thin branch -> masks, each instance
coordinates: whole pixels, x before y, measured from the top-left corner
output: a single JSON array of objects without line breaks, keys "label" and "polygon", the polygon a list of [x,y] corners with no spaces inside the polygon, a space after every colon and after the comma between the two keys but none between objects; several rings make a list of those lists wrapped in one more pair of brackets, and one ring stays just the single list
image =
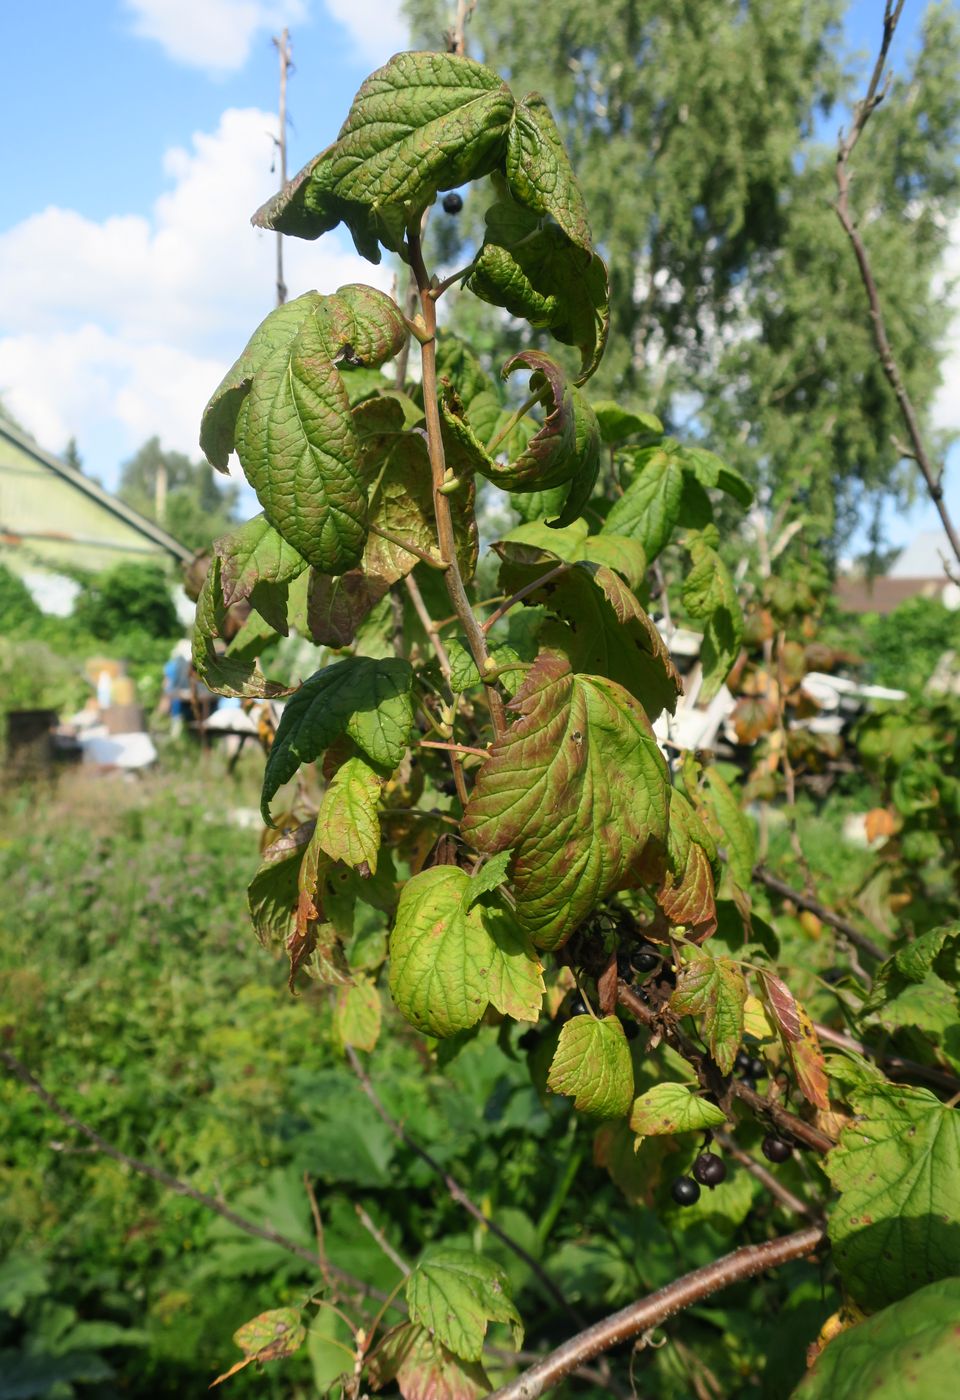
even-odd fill
[{"label": "thin branch", "polygon": [[702,1087],[719,1099],[731,1093],[759,1116],[767,1119],[785,1134],[819,1152],[828,1152],[835,1144],[831,1138],[775,1101],[766,1098],[739,1080],[718,1076],[715,1067],[708,1065],[706,1056],[692,1044],[678,1025],[662,1018],[652,1006],[645,1004],[626,982],[618,983],[618,1002],[646,1027],[660,1036],[694,1068]]},{"label": "thin branch", "polygon": [[432,286],[428,294],[434,301],[438,300],[441,296],[455,284],[464,280],[472,273],[476,266],[477,261],[475,257],[471,263]]},{"label": "thin branch", "polygon": [[839,1048],[850,1050],[867,1058],[876,1061],[891,1078],[915,1079],[926,1082],[946,1093],[951,1095],[960,1090],[960,1078],[938,1067],[925,1065],[897,1054],[890,1054],[874,1049],[844,1032],[838,1031],[814,1022],[814,1028],[821,1041]]},{"label": "thin branch", "polygon": [[496,610],[481,626],[484,633],[488,632],[514,605],[569,569],[570,565],[564,562],[557,565],[541,576],[517,591],[502,603]]},{"label": "thin branch", "polygon": [[[428,338],[421,346],[423,398],[433,485],[434,508],[441,559],[447,564],[445,579],[449,596],[463,628],[472,655],[483,677],[489,656],[485,635],[467,597],[457,559],[456,542],[449,499],[443,492],[445,477],[445,462],[439,411],[436,360],[436,303],[430,294],[431,281],[424,264],[419,234],[408,231],[407,242],[411,266],[415,274],[420,295],[422,315]],[[506,733],[506,720],[501,696],[493,684],[485,687],[495,734],[499,738]]]},{"label": "thin branch", "polygon": [[[354,1292],[383,1301],[388,1295],[322,1259],[318,1254],[277,1231],[260,1225],[242,1216],[219,1200],[200,1191],[165,1171],[121,1151],[65,1108],[30,1072],[16,1056],[4,1049],[0,1051],[0,1060],[7,1070],[33,1093],[62,1121],[88,1139],[99,1151],[178,1195],[188,1198],[220,1216],[246,1234],[266,1241],[299,1258]],[[397,1310],[405,1312],[403,1305],[395,1303]]]},{"label": "thin branch", "polygon": [[566,1377],[576,1368],[616,1346],[634,1338],[726,1287],[811,1254],[825,1242],[825,1231],[820,1225],[812,1225],[793,1234],[757,1245],[745,1246],[679,1279],[593,1325],[569,1340],[514,1381],[494,1392],[490,1400],[534,1400]]},{"label": "thin branch", "polygon": [[355,1202],[355,1209],[358,1219],[363,1227],[371,1236],[381,1250],[394,1266],[406,1277],[410,1276],[411,1271],[409,1266],[395,1250],[361,1204]]},{"label": "thin branch", "polygon": [[726,1153],[735,1160],[751,1175],[786,1209],[803,1218],[819,1223],[820,1217],[817,1211],[797,1196],[779,1181],[771,1172],[737,1144],[734,1138],[725,1132],[714,1132],[714,1138],[723,1148]]},{"label": "thin branch", "polygon": [[791,901],[800,908],[813,913],[825,923],[837,930],[855,946],[863,952],[880,961],[884,960],[887,955],[877,944],[848,920],[835,912],[810,895],[797,890],[780,879],[760,864],[754,871],[754,878],[773,892]]},{"label": "thin branch", "polygon": [[485,760],[490,757],[490,753],[486,750],[471,746],[450,742],[421,739],[418,746],[448,751],[454,754],[468,754],[478,756]]},{"label": "thin branch", "polygon": [[309,1201],[317,1245],[317,1256],[324,1279],[329,1285],[328,1263],[326,1255],[324,1231],[318,1203],[311,1179],[308,1172],[304,1170],[303,1177],[304,1187]]},{"label": "thin branch", "polygon": [[910,452],[922,475],[929,495],[936,507],[956,561],[960,565],[960,536],[945,502],[940,471],[935,466],[927,450],[916,409],[907,389],[889,339],[878,289],[870,258],[849,204],[850,182],[849,159],[872,113],[884,98],[889,82],[881,83],[891,43],[904,6],[904,0],[886,0],[881,44],[865,97],[856,104],[852,127],[848,135],[840,137],[835,170],[838,196],[834,207],[841,225],[852,245],[867,298],[874,342],[882,369],[895,395],[909,440]]},{"label": "thin branch", "polygon": [[448,52],[462,56],[466,56],[466,25],[476,7],[477,0],[458,0],[457,13],[453,27],[445,35],[446,46]]},{"label": "thin branch", "polygon": [[526,1264],[552,1299],[569,1314],[579,1320],[579,1315],[536,1259],[494,1221],[483,1213],[456,1179],[424,1148],[408,1134],[404,1126],[393,1118],[380,1099],[370,1078],[352,1047],[346,1046],[347,1056],[362,1088],[378,1115],[397,1139],[429,1166],[444,1186],[451,1198],[511,1250]]}]

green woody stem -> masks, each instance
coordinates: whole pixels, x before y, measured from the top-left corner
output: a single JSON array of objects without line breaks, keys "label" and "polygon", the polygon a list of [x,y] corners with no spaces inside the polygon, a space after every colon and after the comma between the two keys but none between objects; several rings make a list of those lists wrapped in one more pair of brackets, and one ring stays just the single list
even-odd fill
[{"label": "green woody stem", "polygon": [[[445,578],[450,599],[462,626],[474,659],[482,676],[489,672],[489,652],[484,631],[474,613],[465,590],[456,554],[456,542],[449,499],[442,491],[445,474],[445,462],[439,413],[436,364],[436,302],[423,260],[419,234],[409,231],[408,238],[410,261],[420,295],[425,334],[421,347],[423,398],[433,485],[434,507],[441,558],[446,566]],[[502,697],[491,683],[485,687],[495,734],[498,739],[507,732]]]}]

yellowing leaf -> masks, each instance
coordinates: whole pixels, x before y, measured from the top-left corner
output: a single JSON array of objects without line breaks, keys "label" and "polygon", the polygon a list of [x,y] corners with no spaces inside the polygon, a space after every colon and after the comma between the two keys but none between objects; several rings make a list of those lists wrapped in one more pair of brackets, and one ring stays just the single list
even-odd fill
[{"label": "yellowing leaf", "polygon": [[430,1249],[407,1279],[405,1291],[411,1319],[429,1329],[439,1342],[464,1360],[478,1362],[482,1355],[484,1339],[489,1321],[508,1323],[513,1331],[515,1345],[519,1345],[523,1334],[520,1317],[509,1297],[507,1275],[493,1261],[469,1251],[440,1246]]},{"label": "yellowing leaf", "polygon": [[644,1093],[634,1101],[629,1120],[631,1130],[640,1136],[659,1135],[702,1130],[720,1126],[725,1122],[725,1114],[717,1105],[701,1097],[688,1084],[660,1083]]},{"label": "yellowing leaf", "polygon": [[269,1311],[259,1315],[241,1327],[234,1335],[233,1341],[246,1354],[243,1359],[213,1381],[210,1388],[219,1384],[252,1362],[260,1363],[290,1356],[298,1350],[306,1339],[306,1331],[301,1322],[300,1308],[282,1308]]},{"label": "yellowing leaf", "polygon": [[380,994],[372,982],[360,981],[355,984],[339,988],[336,996],[333,1026],[335,1036],[341,1045],[371,1051],[375,1048],[380,1032],[382,1013]]},{"label": "yellowing leaf", "polygon": [[341,861],[359,870],[362,876],[375,873],[381,837],[378,813],[378,806],[383,779],[362,757],[350,757],[339,769],[324,794],[317,817],[317,839],[321,847],[332,859]]},{"label": "yellowing leaf", "polygon": [[574,1108],[590,1117],[605,1119],[622,1118],[629,1112],[633,1098],[634,1078],[629,1046],[620,1020],[614,1015],[599,1020],[587,1014],[569,1019],[563,1026],[548,1076],[547,1086],[552,1092],[574,1097]]}]

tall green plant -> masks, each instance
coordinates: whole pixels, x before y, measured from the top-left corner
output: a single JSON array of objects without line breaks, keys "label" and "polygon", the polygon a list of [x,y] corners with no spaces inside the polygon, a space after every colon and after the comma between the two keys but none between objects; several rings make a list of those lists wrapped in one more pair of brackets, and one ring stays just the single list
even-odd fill
[{"label": "tall green plant", "polygon": [[[684,609],[702,628],[702,696],[715,696],[739,651],[743,622],[712,509],[719,492],[746,506],[752,496],[741,476],[707,450],[666,437],[658,420],[585,393],[608,340],[607,278],[558,129],[537,93],[518,98],[492,70],[454,54],[401,53],[362,84],[338,137],[255,217],[260,226],[312,239],[344,222],[368,261],[389,249],[410,266],[420,303],[412,319],[387,295],[363,284],[307,294],[268,315],[206,406],[200,442],[221,471],[234,449],[264,512],[218,542],[198,604],[194,664],[212,689],[248,699],[289,695],[267,757],[262,812],[279,830],[249,888],[257,936],[289,954],[291,986],[301,972],[333,990],[338,1035],[351,1054],[377,1046],[386,997],[443,1063],[487,1021],[499,1025],[505,1055],[526,1048],[534,1081],[598,1125],[595,1154],[632,1201],[696,1217],[728,1174],[725,1159],[704,1148],[725,1123],[780,1168],[802,1149],[822,1154],[837,1195],[828,1224],[844,1286],[861,1307],[880,1308],[960,1268],[956,1236],[957,1115],[925,1089],[896,1087],[863,1058],[826,1063],[811,1018],[782,978],[775,932],[751,910],[754,832],[721,771],[686,754],[671,773],[652,726],[674,712],[684,686],[648,610],[647,570],[673,539],[685,549]],[[353,1323],[354,1354],[342,1392],[396,1381],[405,1397],[483,1394],[487,1329],[505,1327],[517,1346],[524,1327],[497,1263],[461,1239],[433,1243],[404,1282],[406,1319],[387,1333]],[[520,349],[500,376],[529,375],[529,396],[518,411],[449,326],[438,330],[437,303],[457,283],[573,350],[572,371],[541,349]],[[603,1331],[599,1349],[730,1282],[825,1246],[817,1223],[726,1259]],[[440,192],[480,182],[488,200],[485,240],[468,267],[440,282],[423,261],[422,220]],[[475,597],[477,477],[505,492],[524,523],[497,543],[498,597]],[[262,1315],[236,1334],[246,1363],[287,1356],[305,1341],[302,1304]],[[258,659],[269,639],[292,628],[321,646],[317,670],[292,692],[264,674]],[[956,930],[940,930],[917,964],[879,969],[875,1000],[935,966],[945,986]],[[411,335],[420,349],[420,387],[381,374]],[[792,1207],[820,1219],[824,1190],[796,1172]],[[565,1373],[557,1360],[502,1393],[533,1396]],[[246,601],[251,617],[224,650],[228,608]],[[617,493],[612,508],[593,494],[602,461]],[[571,1348],[572,1364],[596,1354],[582,1338]],[[919,1216],[913,1205],[921,1180],[933,1183]]]}]

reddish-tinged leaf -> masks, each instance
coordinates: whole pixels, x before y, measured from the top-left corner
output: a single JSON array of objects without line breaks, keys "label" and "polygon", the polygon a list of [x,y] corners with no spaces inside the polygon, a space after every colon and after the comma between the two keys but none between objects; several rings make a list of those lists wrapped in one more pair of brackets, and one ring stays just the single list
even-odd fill
[{"label": "reddish-tinged leaf", "polygon": [[516,900],[516,920],[540,948],[559,947],[602,898],[615,891],[640,883],[642,858],[649,841],[666,843],[668,794],[665,765],[643,709],[625,689],[604,677],[572,675],[568,661],[545,652],[537,659],[512,705],[522,716],[491,749],[491,757],[482,767],[462,825],[463,835],[487,855],[513,848],[511,884]]},{"label": "reddish-tinged leaf", "polygon": [[672,924],[687,927],[695,941],[703,941],[716,931],[717,920],[712,862],[716,859],[717,851],[712,837],[683,793],[675,789],[671,793],[668,844],[668,868],[655,898]]},{"label": "reddish-tinged leaf", "polygon": [[801,1029],[797,1003],[791,991],[782,980],[772,974],[764,972],[761,977],[765,1001],[781,1033],[786,1047],[800,1039]]},{"label": "reddish-tinged leaf", "polygon": [[799,1088],[810,1103],[825,1111],[829,1109],[828,1083],[822,1051],[811,1018],[783,981],[772,974],[764,972],[761,976],[765,1003],[779,1030],[782,1042],[793,1067]]},{"label": "reddish-tinged leaf", "polygon": [[408,1322],[394,1330],[376,1350],[370,1365],[370,1381],[376,1390],[395,1380],[405,1400],[476,1400],[490,1391],[490,1381],[479,1363],[461,1360],[439,1342],[423,1327]]},{"label": "reddish-tinged leaf", "polygon": [[742,1040],[747,986],[740,968],[729,959],[716,959],[705,953],[699,953],[680,969],[675,990],[670,1000],[670,1007],[678,1016],[691,1015],[702,1017],[702,1029],[707,1039],[712,1057],[724,1074],[730,1073]]},{"label": "reddish-tinged leaf", "polygon": [[777,720],[777,708],[775,702],[766,696],[744,697],[736,705],[731,713],[730,718],[739,741],[745,744],[751,744],[773,728]]}]

